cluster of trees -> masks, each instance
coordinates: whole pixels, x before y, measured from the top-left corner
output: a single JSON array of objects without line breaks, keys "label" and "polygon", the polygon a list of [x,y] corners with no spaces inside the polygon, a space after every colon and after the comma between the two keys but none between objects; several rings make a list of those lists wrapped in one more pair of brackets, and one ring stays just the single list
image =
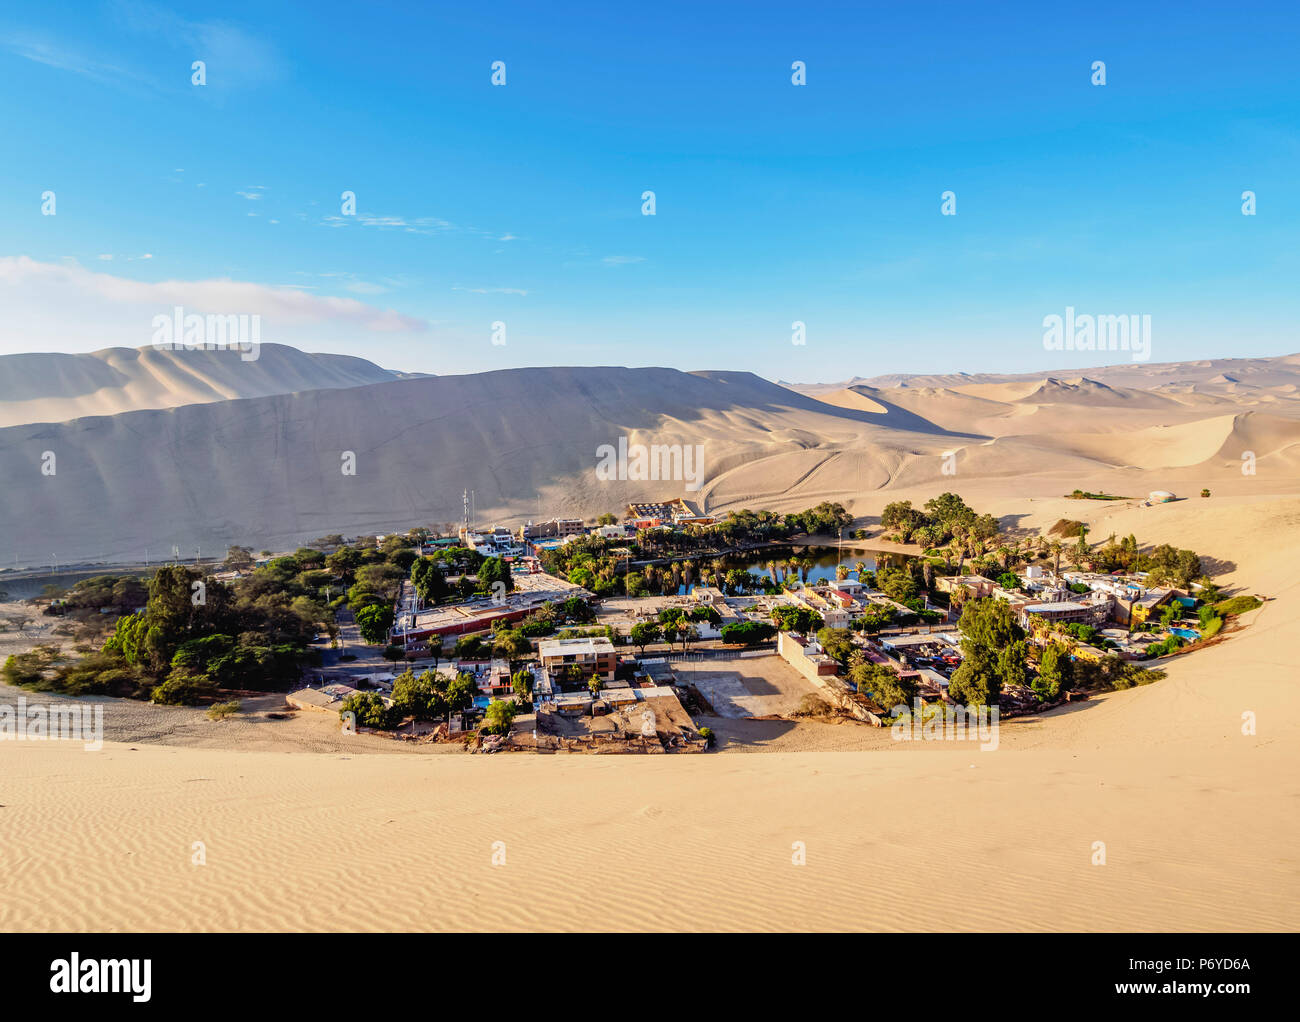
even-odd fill
[{"label": "cluster of trees", "polygon": [[392,729],[407,720],[424,721],[450,721],[450,714],[466,710],[473,706],[478,689],[473,676],[465,671],[450,677],[434,670],[418,674],[409,669],[394,680],[390,704],[386,704],[382,697],[372,692],[357,692],[347,697],[340,706],[340,718],[353,714],[356,725],[377,729]]},{"label": "cluster of trees", "polygon": [[772,608],[772,617],[779,631],[793,631],[803,634],[814,634],[824,626],[824,620],[820,614],[808,608],[790,605],[777,605]]},{"label": "cluster of trees", "polygon": [[776,627],[770,623],[755,621],[742,621],[728,624],[721,629],[721,638],[724,643],[739,645],[754,646],[773,637],[776,633]]},{"label": "cluster of trees", "polygon": [[784,515],[765,510],[754,511],[747,509],[729,512],[725,518],[711,527],[710,532],[731,543],[775,542],[799,533],[814,535],[838,535],[839,531],[852,523],[853,517],[839,502],[822,502],[814,507]]},{"label": "cluster of trees", "polygon": [[993,598],[977,598],[964,603],[959,624],[963,661],[950,678],[948,693],[955,701],[969,705],[995,705],[1005,687],[1025,685],[1026,677],[1025,658],[1026,654],[1025,633],[1015,621],[1009,603]]},{"label": "cluster of trees", "polygon": [[162,703],[197,703],[213,697],[222,688],[280,691],[296,682],[303,666],[318,656],[308,646],[317,629],[332,622],[332,613],[302,576],[274,563],[228,585],[182,565],[163,565],[148,582],[144,610],[119,615],[103,647],[77,659],[46,655],[6,661],[4,677],[17,684],[73,694],[101,694],[146,698]]},{"label": "cluster of trees", "polygon": [[[1114,654],[1093,658],[1073,658],[1066,642],[1051,642],[1037,656],[1037,665],[1031,679],[1027,661],[1028,649],[1023,630],[1015,623],[1008,604],[994,598],[978,598],[965,603],[959,625],[964,660],[951,677],[948,693],[953,700],[971,705],[994,705],[1006,688],[1027,685],[1040,702],[1054,702],[1072,690],[1098,690],[1121,689],[1149,683],[1164,677],[1163,672],[1145,669]],[[1094,628],[1068,625],[1065,633],[1078,640],[1095,642],[1097,635]]]},{"label": "cluster of trees", "polygon": [[[410,566],[409,578],[422,604],[428,606],[447,601],[464,600],[476,595],[494,595],[513,591],[514,584],[508,562],[499,557],[486,557],[467,547],[454,546],[440,550],[432,554],[415,558]],[[456,575],[454,584],[448,580]]]},{"label": "cluster of trees", "polygon": [[681,640],[684,650],[689,642],[699,640],[699,630],[694,623],[707,621],[715,625],[721,622],[721,616],[713,607],[701,606],[688,611],[679,607],[668,607],[661,609],[656,622],[637,622],[630,631],[630,641],[644,653],[647,646],[662,640],[670,645]]},{"label": "cluster of trees", "polygon": [[1112,654],[1098,659],[1072,659],[1067,648],[1060,644],[1051,644],[1040,653],[1036,676],[1029,685],[1040,702],[1054,702],[1069,692],[1076,690],[1092,691],[1119,690],[1152,683],[1165,677],[1165,672],[1145,668]]},{"label": "cluster of trees", "polygon": [[814,507],[785,516],[787,524],[793,527],[796,532],[802,532],[811,535],[838,535],[840,530],[850,525],[854,518],[839,502],[822,502]]},{"label": "cluster of trees", "polygon": [[947,492],[926,502],[921,510],[914,508],[909,500],[889,503],[882,512],[881,525],[897,542],[915,542],[925,549],[936,548],[952,542],[963,543],[970,541],[980,543],[997,539],[999,532],[998,520],[991,515],[978,515],[955,493]]},{"label": "cluster of trees", "polygon": [[134,575],[118,575],[106,574],[78,581],[47,608],[46,613],[55,616],[90,614],[99,615],[104,609],[119,614],[128,614],[145,605],[148,598],[148,586],[144,578]]},{"label": "cluster of trees", "polygon": [[1128,572],[1149,572],[1149,584],[1169,584],[1185,589],[1194,581],[1200,580],[1204,573],[1199,555],[1188,549],[1180,549],[1168,544],[1158,545],[1148,553],[1141,553],[1136,537],[1132,535],[1119,538],[1112,534],[1105,543],[1095,548],[1086,548],[1086,526],[1080,537],[1080,544],[1085,544],[1085,558],[1097,571],[1110,572],[1121,570]]},{"label": "cluster of trees", "polygon": [[919,688],[914,678],[906,678],[887,665],[870,663],[859,655],[858,659],[850,664],[846,675],[858,693],[868,697],[882,709],[888,711],[898,706],[909,707]]}]

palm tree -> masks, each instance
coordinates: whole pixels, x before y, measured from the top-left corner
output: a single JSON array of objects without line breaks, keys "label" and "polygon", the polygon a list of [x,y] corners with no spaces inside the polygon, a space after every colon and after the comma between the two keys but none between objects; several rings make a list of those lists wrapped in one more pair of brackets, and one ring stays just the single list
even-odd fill
[{"label": "palm tree", "polygon": [[861,561],[857,561],[854,566],[859,580],[863,580],[865,575],[866,569],[865,563]]},{"label": "palm tree", "polygon": [[766,566],[774,586],[777,586],[776,565],[776,560],[767,560]]},{"label": "palm tree", "polygon": [[1063,547],[1059,540],[1052,540],[1049,546],[1049,550],[1053,558],[1053,562],[1054,574],[1059,576],[1060,570],[1060,561]]}]

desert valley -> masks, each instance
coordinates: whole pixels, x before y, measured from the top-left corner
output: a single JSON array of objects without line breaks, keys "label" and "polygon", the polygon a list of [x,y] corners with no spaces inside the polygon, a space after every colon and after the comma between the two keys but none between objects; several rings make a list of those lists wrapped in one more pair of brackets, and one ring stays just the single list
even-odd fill
[{"label": "desert valley", "polygon": [[[1300,356],[1107,366],[1056,375],[933,375],[779,385],[744,372],[609,368],[516,369],[462,376],[421,376],[268,344],[252,363],[231,352],[114,349],[89,355],[1,355],[1,586],[10,602],[0,655],[74,642],[49,609],[81,579],[135,573],[146,580],[164,561],[241,589],[275,571],[332,586],[343,648],[319,636],[325,667],[304,668],[308,693],[358,673],[340,653],[382,674],[381,648],[395,649],[376,708],[392,708],[398,665],[436,667],[438,650],[478,663],[462,642],[476,629],[440,630],[445,617],[492,604],[457,558],[482,543],[474,564],[514,562],[513,596],[585,593],[591,627],[518,634],[540,603],[485,640],[523,643],[506,662],[535,661],[527,687],[553,672],[556,704],[586,702],[577,720],[600,726],[593,699],[616,717],[620,687],[549,668],[547,642],[613,643],[639,679],[675,671],[674,725],[680,749],[708,731],[710,755],[464,755],[465,745],[341,731],[337,711],[245,695],[229,717],[109,695],[48,695],[53,702],[105,706],[102,749],[67,741],[3,742],[1,925],[8,929],[1241,929],[1296,927],[1300,722],[1292,648],[1300,620]],[[1034,712],[1008,713],[989,752],[968,741],[900,741],[859,714],[805,711],[821,663],[845,678],[911,677],[940,706],[972,658],[962,601],[1011,607],[1035,678],[1048,676],[1043,653],[1162,671],[1132,684],[1042,695]],[[678,578],[675,542],[697,547],[747,509],[786,518],[784,571],[756,541],[750,571],[684,554],[699,576]],[[619,443],[701,447],[699,480],[599,478],[597,448]],[[663,628],[689,617],[706,633],[717,617],[741,625],[778,621],[778,642],[728,654],[724,634],[675,651]],[[420,570],[383,588],[379,570],[335,569],[350,557],[438,565],[434,591]],[[920,534],[898,521],[952,492],[967,502],[953,531],[934,510]],[[1157,579],[1160,547],[1197,554],[1196,572]],[[1035,618],[1069,606],[1093,624],[1042,630]],[[746,655],[764,684],[742,691],[718,679],[744,670]],[[1187,634],[1156,661],[1134,641],[1172,635]],[[787,615],[817,620],[788,657]],[[445,684],[434,682],[441,709],[416,731],[451,726]],[[842,528],[819,532],[813,507],[841,510]],[[805,549],[826,555],[827,577],[810,578]],[[1099,563],[1134,536],[1123,570]],[[982,546],[968,509],[996,520]],[[484,703],[511,699],[509,672],[500,692],[487,680]],[[570,728],[547,751],[580,750]],[[865,681],[836,688],[864,706]],[[632,578],[624,546],[652,569]],[[652,655],[632,657],[639,622]],[[579,530],[595,558],[571,556]],[[379,590],[338,594],[372,576]],[[380,881],[382,900],[359,893]]]}]

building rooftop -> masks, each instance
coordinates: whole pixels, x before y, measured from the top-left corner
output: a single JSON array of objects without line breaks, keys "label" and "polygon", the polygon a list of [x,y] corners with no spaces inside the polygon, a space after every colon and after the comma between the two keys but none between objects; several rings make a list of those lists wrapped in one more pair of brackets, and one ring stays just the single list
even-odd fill
[{"label": "building rooftop", "polygon": [[576,654],[613,653],[613,646],[610,640],[604,637],[589,637],[585,638],[557,639],[545,639],[538,641],[538,654],[543,658]]}]

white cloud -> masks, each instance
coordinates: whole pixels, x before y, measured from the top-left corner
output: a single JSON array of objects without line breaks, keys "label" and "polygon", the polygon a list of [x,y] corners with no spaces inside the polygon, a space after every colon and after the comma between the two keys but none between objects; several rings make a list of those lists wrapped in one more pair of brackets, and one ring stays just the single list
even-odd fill
[{"label": "white cloud", "polygon": [[427,333],[429,322],[349,298],[312,295],[300,289],[227,279],[142,281],[89,270],[76,263],[46,263],[23,257],[0,257],[0,306],[6,310],[0,321],[0,352],[53,351],[88,351],[110,346],[140,347],[151,342],[151,318],[178,305],[200,314],[260,314],[263,341],[285,343],[317,351],[333,342],[344,350],[357,347],[360,334],[411,335]]}]

